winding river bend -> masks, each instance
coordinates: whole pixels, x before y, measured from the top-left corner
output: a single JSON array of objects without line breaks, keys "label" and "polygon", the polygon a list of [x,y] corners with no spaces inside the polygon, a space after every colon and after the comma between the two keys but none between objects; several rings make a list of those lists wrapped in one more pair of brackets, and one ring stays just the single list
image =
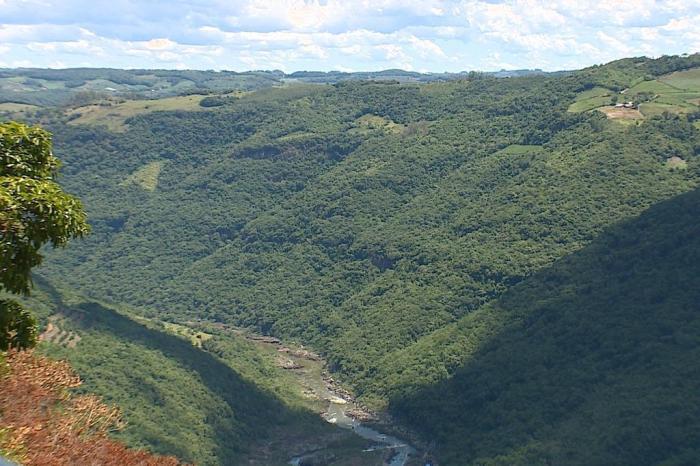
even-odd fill
[{"label": "winding river bend", "polygon": [[[326,412],[322,415],[325,420],[342,428],[350,429],[357,435],[376,444],[363,451],[390,450],[394,453],[388,464],[392,466],[404,466],[411,455],[417,454],[417,450],[407,442],[396,437],[382,433],[374,428],[369,427],[347,414],[363,409],[352,400],[344,398],[331,390],[325,382],[321,380],[318,389],[322,398],[328,400],[328,407]],[[296,466],[300,465],[304,455],[291,458],[289,463]]]},{"label": "winding river bend", "polygon": [[[300,384],[308,397],[323,402],[325,407],[321,415],[326,421],[342,428],[350,430],[357,435],[373,443],[370,447],[366,448],[364,452],[383,450],[390,451],[388,465],[393,466],[405,466],[410,457],[418,454],[417,449],[404,440],[383,432],[375,424],[371,427],[363,423],[360,419],[373,417],[345,391],[334,382],[323,369],[325,363],[318,355],[302,348],[293,348],[283,345],[281,341],[275,338],[247,334],[246,337],[260,345],[273,347],[278,354],[278,362],[280,366],[295,373]],[[291,458],[288,463],[297,466],[303,464],[305,458],[314,456],[312,451]]]}]

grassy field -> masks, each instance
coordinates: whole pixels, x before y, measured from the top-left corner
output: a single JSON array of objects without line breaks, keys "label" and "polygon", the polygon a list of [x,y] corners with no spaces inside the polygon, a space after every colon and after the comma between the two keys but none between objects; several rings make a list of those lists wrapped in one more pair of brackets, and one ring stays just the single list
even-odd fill
[{"label": "grassy field", "polygon": [[27,114],[32,112],[40,108],[34,105],[10,102],[5,103],[0,103],[0,119],[20,119],[25,118]]},{"label": "grassy field", "polygon": [[645,101],[639,105],[639,112],[622,111],[609,107],[610,99],[614,92],[608,89],[598,87],[579,93],[575,100],[569,107],[569,112],[583,112],[597,109],[606,114],[609,118],[624,121],[628,121],[661,114],[665,112],[680,114],[700,110],[700,68],[668,74],[658,79],[638,82],[621,94],[618,101]]},{"label": "grassy field", "polygon": [[672,73],[660,78],[659,80],[668,85],[678,89],[693,91],[700,93],[700,68],[696,68],[690,70]]},{"label": "grassy field", "polygon": [[542,149],[542,146],[538,145],[530,145],[512,144],[499,151],[498,153],[505,154],[518,155],[531,153],[536,151]]},{"label": "grassy field", "polygon": [[164,164],[164,161],[154,161],[145,165],[134,172],[123,181],[122,185],[126,185],[135,184],[148,191],[153,191],[157,188],[159,176]]},{"label": "grassy field", "polygon": [[625,96],[629,96],[631,97],[644,92],[658,94],[665,94],[675,92],[679,90],[669,85],[658,80],[652,80],[650,81],[643,81],[630,88],[625,92]]},{"label": "grassy field", "polygon": [[0,89],[6,89],[18,92],[23,91],[54,89],[64,89],[66,85],[62,82],[35,78],[31,78],[16,76],[17,77],[5,78],[0,78]]},{"label": "grassy field", "polygon": [[611,102],[611,96],[613,95],[613,91],[600,87],[597,87],[581,92],[577,97],[575,102],[571,104],[567,111],[577,113],[588,111],[602,106],[607,105]]},{"label": "grassy field", "polygon": [[355,120],[354,125],[358,132],[363,133],[375,130],[382,130],[388,133],[399,134],[404,130],[404,126],[396,123],[388,118],[370,114],[365,114]]},{"label": "grassy field", "polygon": [[163,326],[166,331],[172,334],[186,338],[195,346],[199,348],[202,348],[202,343],[214,337],[211,333],[195,330],[187,326],[170,322],[163,322]]},{"label": "grassy field", "polygon": [[688,106],[684,105],[676,105],[658,102],[654,101],[655,102],[644,103],[640,105],[640,110],[644,117],[648,117],[662,114],[665,112],[678,114],[683,113],[687,113],[693,110],[693,107]]},{"label": "grassy field", "polygon": [[79,115],[69,122],[74,125],[102,125],[114,132],[124,132],[129,128],[125,121],[129,118],[141,114],[159,111],[172,111],[176,110],[197,111],[202,111],[207,109],[198,105],[204,96],[200,95],[187,95],[189,96],[172,97],[155,100],[133,100],[120,103],[108,102],[104,104],[88,105],[67,111],[68,116]]},{"label": "grassy field", "polygon": [[18,112],[29,111],[37,109],[38,107],[33,105],[10,102],[0,103],[0,112],[4,113],[5,112]]},{"label": "grassy field", "polygon": [[671,157],[666,160],[666,166],[670,169],[686,169],[687,167],[687,161],[686,161],[679,157],[675,156]]}]

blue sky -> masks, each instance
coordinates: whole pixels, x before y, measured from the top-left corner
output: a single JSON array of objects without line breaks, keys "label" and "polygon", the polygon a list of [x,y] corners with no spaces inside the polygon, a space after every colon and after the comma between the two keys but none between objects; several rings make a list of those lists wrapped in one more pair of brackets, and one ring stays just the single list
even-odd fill
[{"label": "blue sky", "polygon": [[629,56],[691,53],[700,51],[700,0],[548,0],[459,0],[188,0],[135,1],[131,0],[0,0],[0,67],[64,67],[173,68],[246,70],[257,69],[358,71],[397,68],[420,71],[447,71],[540,68],[547,70],[573,69]]}]

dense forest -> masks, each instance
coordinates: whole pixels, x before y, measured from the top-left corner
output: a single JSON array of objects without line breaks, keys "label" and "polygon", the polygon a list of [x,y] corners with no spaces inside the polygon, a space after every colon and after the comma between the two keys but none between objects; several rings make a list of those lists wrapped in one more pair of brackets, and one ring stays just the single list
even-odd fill
[{"label": "dense forest", "polygon": [[[418,343],[409,351],[403,351],[383,379],[404,393],[396,394],[394,409],[445,447],[444,461],[453,464],[609,464],[695,464],[699,457],[700,432],[694,422],[700,413],[700,400],[694,387],[700,375],[698,333],[700,329],[698,275],[700,271],[700,191],[694,190],[654,205],[638,217],[610,227],[587,246],[532,275],[488,305]],[[455,373],[451,379],[414,391],[406,389],[416,382],[405,376],[427,367]],[[459,368],[449,368],[457,360],[461,360]]]},{"label": "dense forest", "polygon": [[[569,73],[501,77],[472,73],[425,83],[402,79],[348,79],[319,83],[316,74],[292,77],[309,81],[201,92],[198,106],[170,100],[167,108],[129,107],[130,113],[105,110],[127,104],[86,102],[8,111],[7,115],[42,124],[54,133],[55,152],[64,162],[60,182],[85,203],[93,233],[63,250],[49,252],[38,277],[45,290],[35,300],[45,325],[57,304],[47,289],[72,290],[90,304],[66,314],[84,316],[63,325],[89,328],[74,349],[46,349],[72,360],[92,388],[118,400],[132,416],[132,443],[205,463],[222,459],[220,435],[242,435],[226,454],[244,454],[247,440],[263,434],[268,425],[251,426],[247,412],[272,412],[304,403],[279,390],[246,405],[220,387],[241,384],[236,373],[250,371],[250,380],[264,380],[247,349],[198,351],[158,329],[194,321],[231,325],[309,345],[325,357],[330,367],[368,406],[389,412],[416,432],[442,464],[691,464],[700,462],[698,412],[698,342],[698,182],[700,178],[700,56],[630,59]],[[202,438],[190,439],[177,427],[194,421],[180,416],[168,427],[147,413],[146,386],[161,391],[176,383],[208,395],[192,412],[214,405],[217,415],[200,417]],[[138,354],[139,383],[112,374],[119,363]],[[627,94],[640,108],[622,119],[603,111]],[[109,362],[109,374],[94,367],[95,356]],[[298,423],[300,414],[281,411],[280,419]],[[241,415],[226,418],[227,408]]]}]

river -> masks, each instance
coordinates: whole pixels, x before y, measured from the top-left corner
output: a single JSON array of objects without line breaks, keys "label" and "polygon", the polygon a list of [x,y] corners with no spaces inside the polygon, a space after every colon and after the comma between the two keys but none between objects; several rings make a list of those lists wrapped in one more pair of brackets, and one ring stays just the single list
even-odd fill
[{"label": "river", "polygon": [[[416,454],[417,450],[407,442],[403,440],[367,426],[346,413],[361,409],[353,400],[344,398],[331,390],[326,383],[322,382],[314,387],[322,398],[328,400],[328,408],[322,417],[328,422],[343,428],[352,430],[356,435],[376,443],[376,444],[363,451],[392,450],[394,454],[388,464],[392,466],[405,466],[410,456]],[[301,462],[305,455],[290,458],[289,464],[298,466]]]},{"label": "river", "polygon": [[[363,451],[391,450],[392,454],[387,464],[391,466],[405,466],[411,457],[419,454],[418,450],[406,441],[381,431],[377,424],[368,426],[356,418],[373,417],[364,408],[356,402],[351,395],[334,382],[324,370],[325,362],[316,354],[301,347],[288,347],[276,338],[252,334],[242,330],[219,324],[218,328],[227,328],[260,346],[277,353],[280,366],[295,374],[300,385],[309,398],[317,400],[326,406],[321,415],[326,421],[344,429],[350,430],[355,434],[374,443]],[[306,457],[311,458],[314,454],[313,450],[290,458],[289,464],[299,466]]]},{"label": "river", "polygon": [[[290,356],[294,362],[304,366],[307,370],[300,370],[301,381],[308,392],[312,392],[318,398],[327,402],[327,407],[322,416],[326,421],[344,429],[352,430],[355,434],[375,443],[364,451],[390,450],[394,453],[388,464],[392,466],[405,466],[410,456],[415,455],[418,450],[404,440],[382,432],[376,426],[370,427],[364,424],[348,413],[364,412],[364,409],[338,387],[321,371],[308,370],[309,358]],[[290,459],[289,464],[298,466],[306,455],[300,455]]]}]

